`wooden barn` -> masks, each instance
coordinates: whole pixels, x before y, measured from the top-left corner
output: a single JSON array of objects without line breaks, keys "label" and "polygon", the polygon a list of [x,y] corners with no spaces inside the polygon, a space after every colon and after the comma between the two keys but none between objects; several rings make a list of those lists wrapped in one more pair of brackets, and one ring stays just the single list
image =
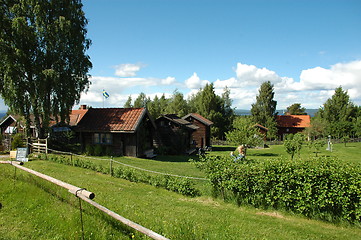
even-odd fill
[{"label": "wooden barn", "polygon": [[156,119],[155,123],[157,127],[157,132],[155,141],[155,145],[159,148],[166,148],[166,152],[170,154],[180,154],[190,152],[195,149],[195,147],[192,134],[200,128],[190,122],[181,118],[174,114],[166,114]]},{"label": "wooden barn", "polygon": [[[99,145],[110,148],[115,155],[120,155],[138,157],[142,157],[146,155],[146,151],[153,150],[153,135],[155,130],[155,126],[148,112],[145,108],[89,108],[81,118],[74,129],[84,150],[87,145]],[[74,121],[77,117],[73,113]]]},{"label": "wooden barn", "polygon": [[310,115],[278,115],[276,121],[277,121],[278,135],[280,141],[284,140],[285,135],[290,134],[295,134],[301,132],[305,130],[305,128],[310,127],[310,124],[311,120]]},{"label": "wooden barn", "polygon": [[186,120],[199,128],[196,131],[192,132],[192,137],[196,147],[199,148],[203,148],[210,147],[211,145],[211,127],[213,124],[213,122],[196,113],[191,113],[181,118],[185,120]]}]

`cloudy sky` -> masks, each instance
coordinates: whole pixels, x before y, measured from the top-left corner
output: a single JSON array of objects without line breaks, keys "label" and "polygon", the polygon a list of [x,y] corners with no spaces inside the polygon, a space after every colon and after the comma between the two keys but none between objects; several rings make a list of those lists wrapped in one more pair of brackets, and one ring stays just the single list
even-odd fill
[{"label": "cloudy sky", "polygon": [[[282,109],[294,103],[300,103],[307,108],[319,108],[333,93],[336,87],[341,86],[347,90],[353,102],[361,106],[361,1],[356,0],[213,0],[84,0],[84,11],[89,21],[88,28],[88,37],[93,41],[89,53],[94,68],[90,71],[92,84],[87,94],[83,94],[80,103],[98,107],[122,107],[129,96],[135,99],[139,93],[143,92],[150,97],[165,95],[170,96],[176,88],[187,97],[208,83],[214,83],[216,93],[221,94],[226,86],[230,88],[234,106],[238,109],[249,109],[255,100],[260,84],[265,81],[271,81],[275,87],[275,98],[278,102],[277,108]],[[104,88],[111,96],[103,103],[102,92]],[[0,111],[7,108],[0,102]]]}]

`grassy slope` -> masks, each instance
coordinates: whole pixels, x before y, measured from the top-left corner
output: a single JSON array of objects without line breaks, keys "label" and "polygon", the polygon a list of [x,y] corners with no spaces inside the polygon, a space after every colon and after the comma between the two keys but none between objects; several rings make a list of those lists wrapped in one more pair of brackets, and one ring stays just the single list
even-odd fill
[{"label": "grassy slope", "polygon": [[[248,207],[239,207],[206,197],[190,198],[161,189],[146,185],[133,183],[91,171],[44,161],[29,162],[26,166],[49,175],[95,192],[96,196],[95,201],[124,216],[172,239],[338,239],[361,239],[361,229],[356,227],[343,227],[291,215],[284,213],[267,212]],[[13,177],[14,171],[13,167],[6,165],[0,165],[0,201],[4,207],[0,210],[0,239],[80,239],[78,200],[73,196],[53,185],[33,177],[29,178],[28,174],[17,171],[17,180],[14,187]],[[130,239],[133,232],[95,210],[83,202],[86,238],[93,239]],[[135,233],[135,238],[144,238],[140,235]]]}]

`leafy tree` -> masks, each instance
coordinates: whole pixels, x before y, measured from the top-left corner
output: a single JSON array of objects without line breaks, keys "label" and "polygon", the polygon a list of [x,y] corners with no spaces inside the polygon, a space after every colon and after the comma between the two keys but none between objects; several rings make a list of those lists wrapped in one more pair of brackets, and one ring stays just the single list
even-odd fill
[{"label": "leafy tree", "polygon": [[353,132],[357,137],[361,137],[361,106],[359,106],[358,108],[357,106],[356,116],[353,121]]},{"label": "leafy tree", "polygon": [[157,95],[156,95],[154,99],[153,100],[153,101],[148,102],[148,103],[147,107],[150,114],[154,119],[158,118],[161,114],[160,104],[159,103],[159,99]]},{"label": "leafy tree", "polygon": [[341,88],[343,87],[337,87],[335,91],[334,95],[324,103],[322,108],[320,108],[316,115],[316,117],[320,118],[324,121],[326,126],[325,131],[327,135],[333,135],[339,138],[343,136],[348,135],[352,130],[352,124],[353,120],[356,115],[357,109],[354,105],[350,100],[348,93]]},{"label": "leafy tree", "polygon": [[167,106],[167,112],[173,114],[175,114],[181,117],[186,115],[189,112],[188,107],[187,101],[184,98],[183,94],[181,93],[177,90],[175,90]]},{"label": "leafy tree", "polygon": [[317,158],[318,154],[319,153],[321,148],[326,144],[325,141],[326,140],[321,139],[317,139],[315,140],[309,141],[308,143],[308,147],[313,150],[316,155]]},{"label": "leafy tree", "polygon": [[221,99],[223,103],[223,112],[224,110],[223,119],[223,123],[220,127],[220,131],[225,133],[231,130],[232,128],[232,124],[235,118],[234,109],[233,107],[232,109],[232,100],[230,97],[230,89],[227,87],[225,87],[222,94]]},{"label": "leafy tree", "polygon": [[267,133],[268,137],[272,138],[276,136],[277,130],[275,116],[277,115],[276,110],[277,101],[273,100],[274,98],[274,88],[273,84],[269,81],[262,83],[260,87],[258,96],[256,98],[256,103],[252,104],[251,111],[252,116],[254,121],[255,122],[264,126],[269,129]]},{"label": "leafy tree", "polygon": [[223,99],[219,96],[215,94],[214,88],[214,84],[208,84],[202,89],[201,89],[194,95],[189,99],[189,103],[191,111],[197,113],[210,120],[215,124],[212,127],[212,135],[217,138],[224,138],[224,131],[222,131],[224,124],[225,126],[224,118],[225,120],[224,113],[225,115],[224,108],[224,104]]},{"label": "leafy tree", "polygon": [[292,106],[287,107],[287,114],[292,115],[307,115],[306,110],[307,109],[303,107],[302,108],[300,103],[295,103],[291,105]]},{"label": "leafy tree", "polygon": [[252,146],[258,146],[262,144],[263,142],[263,136],[255,126],[255,124],[250,117],[244,116],[239,116],[241,117],[236,117],[233,123],[233,125],[234,129],[226,133],[226,137],[227,141],[231,144],[239,145]]},{"label": "leafy tree", "polygon": [[297,134],[290,134],[286,135],[286,139],[284,142],[284,146],[286,150],[287,153],[291,155],[291,159],[293,160],[295,154],[297,153],[299,154],[302,147],[302,145],[304,141],[304,135],[300,133],[295,133]]},{"label": "leafy tree", "polygon": [[125,104],[124,103],[124,108],[132,108],[133,107],[132,103],[132,99],[131,96],[129,96]]},{"label": "leafy tree", "polygon": [[310,127],[306,128],[305,131],[307,135],[314,139],[316,138],[323,137],[326,135],[325,130],[325,125],[326,125],[324,121],[320,118],[316,116],[312,118],[311,117],[311,122]]},{"label": "leafy tree", "polygon": [[132,107],[137,108],[143,108],[147,107],[147,104],[150,100],[147,98],[145,93],[141,92],[138,96],[134,102],[134,106]]},{"label": "leafy tree", "polygon": [[50,116],[54,116],[56,120],[65,121],[69,119],[69,112],[74,104],[78,104],[82,92],[87,90],[90,83],[88,73],[92,65],[86,52],[92,42],[86,38],[86,31],[87,20],[82,9],[82,4],[80,0],[49,1],[51,0],[33,1],[3,0],[0,8],[0,93],[6,104],[15,112],[25,117],[27,129],[30,129],[30,115],[33,114],[35,127],[40,137],[44,137],[50,121]]},{"label": "leafy tree", "polygon": [[159,100],[160,112],[160,114],[165,114],[167,113],[166,110],[169,104],[169,99],[166,98],[164,94],[163,94]]}]

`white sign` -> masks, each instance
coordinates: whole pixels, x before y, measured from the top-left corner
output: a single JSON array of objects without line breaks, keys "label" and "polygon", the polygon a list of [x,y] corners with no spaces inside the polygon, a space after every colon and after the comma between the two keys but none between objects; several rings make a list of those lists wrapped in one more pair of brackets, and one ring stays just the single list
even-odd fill
[{"label": "white sign", "polygon": [[27,150],[27,148],[17,148],[16,156],[16,160],[19,161],[24,162],[28,162],[27,153],[28,155]]}]

